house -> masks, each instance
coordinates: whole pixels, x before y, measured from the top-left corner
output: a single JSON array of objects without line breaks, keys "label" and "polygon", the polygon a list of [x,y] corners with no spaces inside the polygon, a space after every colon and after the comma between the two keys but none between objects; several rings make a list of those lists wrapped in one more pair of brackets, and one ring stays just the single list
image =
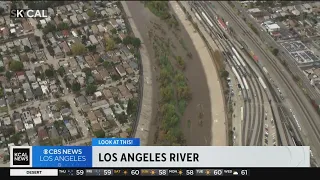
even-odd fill
[{"label": "house", "polygon": [[64,57],[64,53],[62,51],[59,46],[57,46],[52,50],[54,50],[54,54],[55,58],[59,59],[57,58],[63,58]]},{"label": "house", "polygon": [[129,64],[130,65],[132,69],[137,70],[139,69],[139,67],[137,63],[133,61],[130,61]]},{"label": "house", "polygon": [[107,120],[114,120],[115,118],[115,116],[111,108],[102,108],[102,110],[105,115]]},{"label": "house", "polygon": [[101,82],[103,79],[100,74],[99,74],[97,70],[94,70],[93,73],[94,79],[99,82]]},{"label": "house", "polygon": [[87,63],[89,66],[90,67],[92,68],[96,66],[96,64],[94,60],[91,55],[87,55],[86,57],[85,55],[85,59]]},{"label": "house", "polygon": [[5,107],[6,105],[6,100],[3,98],[1,98],[0,101],[0,107]]},{"label": "house", "polygon": [[126,75],[126,71],[125,70],[121,65],[117,65],[115,68],[119,75],[122,77]]},{"label": "house", "polygon": [[27,76],[29,81],[31,82],[35,82],[36,80],[36,78],[33,72],[31,71],[26,71],[25,74],[26,72],[26,76]]},{"label": "house", "polygon": [[53,125],[54,124],[51,125],[49,124],[47,125],[48,133],[51,139],[59,139],[60,138],[57,130]]},{"label": "house", "polygon": [[72,125],[70,120],[64,120],[64,122],[66,126],[67,130],[68,129],[71,136],[74,137],[78,135],[78,132],[76,128],[73,124]]},{"label": "house", "polygon": [[19,120],[15,120],[14,123],[15,132],[21,132],[25,131],[24,123],[20,120],[22,119],[17,119]]},{"label": "house", "polygon": [[87,114],[87,117],[90,122],[94,122],[98,120],[93,111],[89,111]]},{"label": "house", "polygon": [[127,100],[128,100],[133,97],[129,90],[127,89],[125,85],[119,85],[118,88],[122,96]]},{"label": "house", "polygon": [[23,46],[29,46],[27,47],[31,48],[31,46],[30,42],[28,38],[25,38],[21,39],[21,42]]},{"label": "house", "polygon": [[58,25],[61,23],[62,23],[62,22],[58,16],[57,15],[54,19],[55,24]]},{"label": "house", "polygon": [[70,5],[73,11],[74,10],[78,10],[79,8],[77,4],[75,3]]},{"label": "house", "polygon": [[42,124],[41,113],[39,113],[39,115],[33,118],[33,121],[36,126]]},{"label": "house", "polygon": [[25,101],[24,96],[22,94],[18,93],[15,94],[15,99],[17,103],[20,103]]},{"label": "house", "polygon": [[81,14],[77,14],[79,15],[76,15],[77,20],[80,22],[84,20],[82,15]]},{"label": "house", "polygon": [[72,114],[72,110],[69,108],[65,108],[60,111],[62,117],[63,116],[70,116]]},{"label": "house", "polygon": [[30,23],[27,19],[23,19],[22,22],[22,24],[24,32],[25,33],[31,32],[33,29],[32,25]]},{"label": "house", "polygon": [[113,97],[113,96],[110,90],[108,89],[104,89],[102,92],[105,98],[108,99]]},{"label": "house", "polygon": [[118,28],[119,25],[118,24],[115,19],[111,19],[109,22],[112,27],[114,28]]},{"label": "house", "polygon": [[104,81],[105,80],[110,79],[111,78],[108,72],[104,67],[101,66],[97,68],[98,72]]},{"label": "house", "polygon": [[67,54],[71,52],[71,50],[66,42],[67,41],[65,41],[61,43],[60,46],[64,53],[68,53]]},{"label": "house", "polygon": [[15,102],[15,100],[14,95],[11,95],[7,96],[7,101],[9,105],[13,105]]},{"label": "house", "polygon": [[29,40],[32,46],[34,46],[38,45],[37,41],[35,37],[36,36],[31,36],[30,38],[29,36]]},{"label": "house", "polygon": [[34,89],[34,93],[35,97],[39,98],[40,97],[43,95],[43,92],[40,86],[38,86],[38,87]]},{"label": "house", "polygon": [[69,36],[69,31],[68,30],[64,30],[63,29],[62,34],[64,38],[68,38]]},{"label": "house", "polygon": [[93,34],[97,34],[99,31],[96,25],[95,24],[91,26],[91,29]]},{"label": "house", "polygon": [[135,73],[134,72],[132,68],[127,68],[125,69],[127,73],[127,74],[131,75]]},{"label": "house", "polygon": [[125,39],[126,35],[123,33],[119,33],[119,38],[123,41]]},{"label": "house", "polygon": [[97,27],[100,33],[104,33],[105,32],[105,28],[100,24],[98,24]]},{"label": "house", "polygon": [[87,100],[86,100],[85,96],[78,96],[80,97],[76,98],[76,101],[79,106],[83,106],[87,104]]},{"label": "house", "polygon": [[91,18],[86,14],[88,13],[84,12],[81,14],[84,20],[87,20]]},{"label": "house", "polygon": [[38,128],[38,137],[39,137],[41,141],[45,141],[45,140],[49,139],[49,137],[47,132],[44,126],[42,126]]},{"label": "house", "polygon": [[28,102],[28,100],[32,100],[34,97],[32,92],[31,89],[27,89],[25,92],[25,96],[27,100]]},{"label": "house", "polygon": [[72,15],[71,17],[70,15],[70,19],[71,21],[74,25],[78,25],[79,23],[79,22],[76,15]]},{"label": "house", "polygon": [[71,58],[68,60],[70,68],[72,69],[70,70],[76,71],[79,67],[77,61],[76,62],[75,58],[71,57],[73,58]]},{"label": "house", "polygon": [[91,35],[90,34],[89,39],[93,45],[97,45],[98,43],[98,41],[94,35]]}]

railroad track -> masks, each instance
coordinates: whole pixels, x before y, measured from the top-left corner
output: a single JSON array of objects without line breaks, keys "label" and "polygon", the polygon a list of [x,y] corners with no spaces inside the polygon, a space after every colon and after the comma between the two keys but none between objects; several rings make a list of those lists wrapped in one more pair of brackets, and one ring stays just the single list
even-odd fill
[{"label": "railroad track", "polygon": [[[241,75],[246,76],[246,81],[249,81],[248,85],[250,90],[242,91],[243,97],[246,92],[248,97],[249,93],[253,102],[245,102],[245,107],[247,111],[249,108],[249,121],[244,121],[244,125],[242,131],[243,136],[242,142],[246,145],[257,145],[261,144],[262,140],[263,117],[264,113],[263,102],[263,97],[261,89],[257,80],[257,75],[254,75],[254,79],[250,73],[253,72],[250,66],[248,70],[241,66],[238,67],[230,55],[231,54],[225,53],[225,56],[230,66],[237,67],[239,68],[239,72],[241,72]],[[198,15],[202,15],[201,11],[202,12],[206,12],[206,14],[212,14],[209,16],[212,22],[214,22],[214,27],[209,24],[205,21],[200,22],[210,31],[211,37],[214,32],[220,36],[225,33],[220,29],[218,24],[211,18],[213,14],[211,11],[204,6],[198,7],[192,6]],[[222,39],[225,41],[221,42],[218,40],[222,37],[218,37],[215,34],[217,40],[213,39],[213,41],[220,44],[224,52],[232,52],[231,48],[232,48],[231,42],[227,39]],[[250,104],[254,104],[253,115],[251,119]],[[258,120],[255,136],[252,135],[254,134],[253,129],[255,130],[256,116]],[[254,94],[258,95],[256,101]],[[203,15],[201,19],[205,19]],[[246,120],[246,112],[244,115]],[[246,128],[247,123],[249,128]],[[259,111],[257,113],[255,108]],[[202,5],[199,2],[198,5]],[[247,136],[244,135],[247,134]]]},{"label": "railroad track", "polygon": [[[254,72],[252,68],[246,62],[242,60],[242,62],[247,66],[239,66],[240,70],[245,77],[246,77],[246,81],[249,81],[248,85],[250,90],[246,91],[248,97],[251,96],[248,104],[247,102],[248,109],[252,108],[253,104],[253,113],[250,112],[249,115],[248,128],[245,126],[243,126],[243,131],[247,130],[246,139],[244,135],[243,137],[246,141],[245,145],[262,145],[262,140],[264,112],[264,108],[263,106],[264,102],[263,95],[261,89],[260,83],[258,81],[258,76]],[[210,17],[217,16],[211,6],[207,6],[207,4],[203,4],[200,2],[205,11],[210,14]],[[228,51],[232,52],[233,45],[229,39],[225,37],[224,42]],[[217,21],[211,19],[216,28],[219,32],[217,33],[228,35],[228,34],[221,30],[217,22]],[[233,59],[230,57],[229,55],[229,59]],[[235,65],[234,61],[233,63],[234,67]],[[256,132],[253,130],[256,129]],[[237,47],[239,46],[234,46]]]},{"label": "railroad track", "polygon": [[315,136],[317,141],[320,142],[320,132],[316,124],[312,118],[310,114],[306,109],[300,99],[296,92],[293,89],[288,81],[284,76],[281,71],[278,67],[276,63],[270,55],[266,53],[259,43],[255,41],[254,37],[252,37],[251,33],[240,23],[238,19],[224,3],[218,2],[230,16],[234,21],[243,31],[247,37],[251,39],[253,43],[254,43],[264,56],[265,56],[272,66],[280,76],[279,77],[281,78],[288,88],[288,89],[292,94],[297,103],[303,112],[307,120],[307,121],[314,132]]}]

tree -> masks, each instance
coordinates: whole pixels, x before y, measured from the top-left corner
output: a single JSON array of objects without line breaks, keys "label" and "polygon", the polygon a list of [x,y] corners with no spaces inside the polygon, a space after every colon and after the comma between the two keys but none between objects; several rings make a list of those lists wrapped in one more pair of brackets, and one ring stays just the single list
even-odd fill
[{"label": "tree", "polygon": [[278,55],[279,51],[277,48],[273,48],[272,52],[276,57]]},{"label": "tree", "polygon": [[111,29],[110,31],[113,35],[117,34],[117,30],[114,28],[115,29]]},{"label": "tree", "polygon": [[113,66],[112,65],[110,62],[106,61],[104,61],[103,64],[103,66],[107,69]]},{"label": "tree", "polygon": [[0,15],[3,15],[5,11],[5,9],[1,7],[0,8]]},{"label": "tree", "polygon": [[136,48],[140,48],[141,46],[141,40],[138,38],[133,38],[132,41],[132,45]]},{"label": "tree", "polygon": [[29,52],[31,51],[31,48],[28,46],[24,46],[24,51],[28,53]]},{"label": "tree", "polygon": [[0,67],[0,72],[4,72],[5,71],[5,67],[1,66],[3,67]]},{"label": "tree", "polygon": [[177,96],[179,100],[186,99],[187,99],[187,100],[191,98],[191,95],[190,90],[188,86],[178,86],[177,89]]},{"label": "tree", "polygon": [[87,15],[91,18],[95,17],[96,14],[95,13],[92,9],[88,9],[90,10],[87,10]]},{"label": "tree", "polygon": [[132,43],[132,37],[130,36],[126,36],[123,40],[123,42],[121,42],[125,45],[128,45]]},{"label": "tree", "polygon": [[117,114],[115,115],[117,120],[122,124],[129,122],[127,121],[127,117],[124,113],[124,112],[120,114]]},{"label": "tree", "polygon": [[57,27],[58,30],[68,30],[70,28],[68,24],[63,22],[64,23],[59,23]]},{"label": "tree", "polygon": [[10,70],[15,72],[23,70],[24,67],[22,62],[13,60],[14,61],[9,62],[9,68]]},{"label": "tree", "polygon": [[177,56],[176,61],[177,59],[178,66],[181,67],[184,71],[185,67],[185,62],[182,58],[181,56]]},{"label": "tree", "polygon": [[39,23],[36,25],[37,29],[42,29],[43,28],[41,24]]},{"label": "tree", "polygon": [[60,76],[63,77],[65,73],[65,70],[61,65],[57,71]]},{"label": "tree", "polygon": [[102,130],[97,130],[99,131],[95,131],[94,134],[97,138],[104,138],[105,136],[105,132]]},{"label": "tree", "polygon": [[109,51],[114,49],[115,47],[115,43],[113,39],[109,38],[106,43],[106,50]]},{"label": "tree", "polygon": [[85,45],[81,44],[83,43],[77,42],[71,45],[71,50],[74,55],[81,55],[85,53],[86,52],[86,48]]},{"label": "tree", "polygon": [[91,95],[95,93],[97,89],[97,86],[93,84],[88,84],[86,87],[86,93],[87,95]]},{"label": "tree", "polygon": [[81,90],[81,86],[79,82],[75,81],[72,83],[72,87],[71,88],[73,92],[79,92]]},{"label": "tree", "polygon": [[229,72],[225,70],[221,73],[221,77],[225,78],[229,77]]},{"label": "tree", "polygon": [[90,52],[96,52],[96,45],[91,45],[87,47]]},{"label": "tree", "polygon": [[46,34],[50,32],[55,32],[57,30],[56,26],[50,23],[48,23],[43,29],[43,33]]},{"label": "tree", "polygon": [[83,71],[87,77],[90,76],[92,76],[92,70],[90,68],[86,67],[87,68],[82,69],[82,73]]},{"label": "tree", "polygon": [[46,69],[45,72],[45,76],[49,78],[50,78],[54,77],[55,73],[54,69],[52,68],[48,68],[50,69]]},{"label": "tree", "polygon": [[163,101],[167,102],[171,100],[172,100],[173,96],[173,88],[170,86],[166,86],[168,87],[161,87],[160,90],[160,94]]},{"label": "tree", "polygon": [[137,112],[137,109],[138,103],[136,99],[129,99],[127,108],[127,112],[129,115],[133,114]]}]

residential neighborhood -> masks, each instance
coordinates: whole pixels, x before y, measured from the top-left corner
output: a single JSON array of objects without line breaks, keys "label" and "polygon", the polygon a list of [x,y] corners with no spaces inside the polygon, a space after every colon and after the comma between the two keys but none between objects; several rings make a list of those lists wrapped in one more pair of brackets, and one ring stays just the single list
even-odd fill
[{"label": "residential neighborhood", "polygon": [[[60,3],[60,6],[48,7],[49,18],[24,18],[16,19],[10,17],[8,12],[2,12],[0,19],[0,81],[1,85],[0,94],[0,162],[8,162],[9,146],[64,145],[89,145],[91,137],[129,137],[138,113],[138,107],[140,95],[140,61],[139,49],[141,41],[133,36],[127,24],[119,2],[115,1],[84,1],[82,2]],[[28,3],[4,1],[0,3],[0,8],[7,9],[12,6],[21,9],[28,7]]]}]

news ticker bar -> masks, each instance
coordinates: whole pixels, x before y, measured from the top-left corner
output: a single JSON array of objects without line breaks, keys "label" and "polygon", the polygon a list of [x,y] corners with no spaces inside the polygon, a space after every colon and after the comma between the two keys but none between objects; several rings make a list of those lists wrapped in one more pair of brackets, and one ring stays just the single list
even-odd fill
[{"label": "news ticker bar", "polygon": [[165,176],[163,177],[170,176],[260,176],[282,176],[284,175],[288,177],[293,176],[291,177],[303,176],[307,175],[310,176],[315,175],[319,175],[320,169],[318,168],[148,168],[150,169],[143,168],[139,169],[127,168],[105,169],[30,169],[18,169],[0,168],[0,173],[3,178],[14,176],[44,176],[51,177],[49,176],[72,177],[105,177],[128,176]]},{"label": "news ticker bar", "polygon": [[[206,167],[216,168],[223,167],[241,167],[245,168],[252,167],[310,167],[310,147],[304,146],[291,146],[287,147],[279,146],[263,146],[259,147],[247,146],[159,146],[138,146],[139,141],[115,139],[92,140],[94,144],[102,146],[10,146],[10,167],[13,168],[102,168],[124,168],[128,167],[135,168],[148,168],[152,167],[165,168],[171,167],[176,168],[183,168]],[[130,144],[130,146],[123,147],[119,147],[118,145]],[[103,144],[111,145],[117,145],[104,147]]]},{"label": "news ticker bar", "polygon": [[251,172],[247,169],[176,169],[178,168],[172,169],[167,169],[161,168],[163,169],[10,169],[10,176],[96,176],[94,177],[103,176],[101,177],[110,176],[249,176]]}]

